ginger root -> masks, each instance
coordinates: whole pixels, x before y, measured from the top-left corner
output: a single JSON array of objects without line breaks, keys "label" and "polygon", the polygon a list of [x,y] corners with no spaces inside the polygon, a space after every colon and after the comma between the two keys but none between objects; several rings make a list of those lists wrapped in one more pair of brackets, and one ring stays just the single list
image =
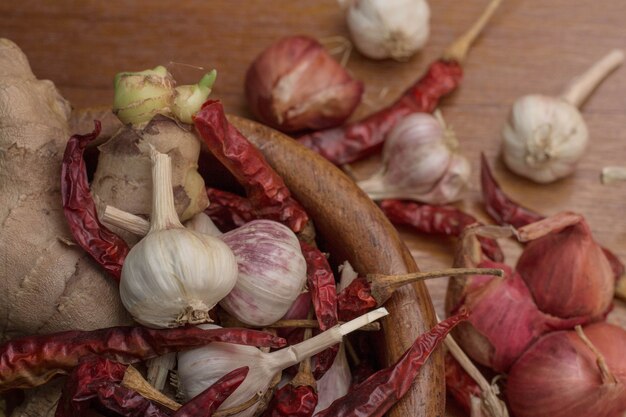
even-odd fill
[{"label": "ginger root", "polygon": [[50,81],[37,79],[32,73],[27,58],[13,42],[0,38],[0,342],[20,335],[51,332],[72,329],[93,329],[130,323],[130,319],[120,302],[117,286],[89,257],[81,248],[72,244],[71,234],[67,226],[61,204],[60,187],[61,159],[70,133],[68,125],[70,106]]}]

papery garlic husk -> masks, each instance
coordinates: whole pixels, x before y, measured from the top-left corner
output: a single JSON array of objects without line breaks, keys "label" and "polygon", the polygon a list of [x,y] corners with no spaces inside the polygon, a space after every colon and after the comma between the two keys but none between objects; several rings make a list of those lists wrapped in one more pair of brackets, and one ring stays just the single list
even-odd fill
[{"label": "papery garlic husk", "polygon": [[147,326],[160,328],[202,323],[210,321],[209,310],[231,291],[237,281],[237,265],[234,254],[227,245],[218,238],[185,229],[179,221],[175,211],[171,182],[171,162],[168,156],[152,150],[153,203],[150,232],[130,250],[123,264],[120,286],[120,296],[124,305],[136,321]]},{"label": "papery garlic husk", "polygon": [[[601,247],[594,239],[589,226],[582,216],[571,213],[561,213],[519,229],[520,233],[525,234],[532,230],[540,230],[543,235],[529,242],[520,256],[516,267],[530,290],[537,305],[543,312],[561,317],[587,316],[591,318],[599,318],[607,312],[612,302],[615,280],[612,268]],[[573,219],[564,227],[553,227],[554,222],[569,218]]]},{"label": "papery garlic husk", "polygon": [[585,121],[577,108],[563,99],[541,95],[527,95],[517,100],[514,104],[509,118],[503,130],[503,157],[507,167],[517,174],[530,179],[539,183],[548,183],[567,176],[575,170],[577,163],[586,150],[589,140],[588,130]]},{"label": "papery garlic husk", "polygon": [[441,121],[428,113],[414,113],[403,118],[388,135],[383,146],[382,169],[370,178],[358,182],[359,187],[375,200],[388,199],[408,199],[431,204],[444,204],[459,200],[468,184],[471,168],[465,157],[457,152],[458,144],[452,132],[445,129]]},{"label": "papery garlic husk", "polygon": [[109,205],[133,214],[148,217],[151,212],[152,185],[150,156],[147,144],[151,145],[159,152],[168,154],[172,160],[172,180],[176,211],[183,221],[204,210],[208,205],[204,181],[197,170],[201,144],[191,126],[182,124],[168,117],[157,115],[142,129],[124,127],[111,139],[99,147],[98,165],[91,185],[92,191],[103,205]]},{"label": "papery garlic husk", "polygon": [[392,58],[398,60],[406,60],[422,48],[427,42],[429,35],[430,8],[425,0],[354,0],[349,6],[347,12],[347,24],[353,41],[357,49],[364,55],[370,58],[377,59]]},{"label": "papery garlic husk", "polygon": [[[222,343],[212,343],[202,348],[180,353],[178,357],[178,371],[181,393],[185,398],[190,399],[211,385],[218,379],[232,370],[245,365],[250,368],[247,378],[227,400],[221,405],[220,410],[236,406],[248,400],[255,395],[265,393],[274,375],[278,372],[320,352],[333,345],[341,342],[343,336],[355,330],[364,325],[388,314],[383,307],[340,326],[336,326],[306,341],[269,353],[265,353],[258,349],[253,347]],[[248,417],[254,415],[258,404],[242,412],[235,415],[239,417]]]},{"label": "papery garlic husk", "polygon": [[222,235],[221,238],[234,253],[238,264],[238,276],[236,284],[232,290],[219,304],[234,317],[245,323],[256,326],[265,326],[280,320],[289,309],[302,290],[306,281],[306,263],[297,237],[289,228],[277,222],[269,220],[255,220]]},{"label": "papery garlic husk", "polygon": [[[511,369],[507,379],[506,398],[512,413],[517,417],[568,417],[572,416],[621,417],[626,413],[626,362],[624,358],[626,354],[626,331],[617,326],[601,322],[584,327],[584,334],[597,352],[596,354],[575,331],[555,332],[545,336],[530,347]],[[598,353],[601,355],[604,365],[600,365]]]},{"label": "papery garlic husk", "polygon": [[350,116],[360,101],[363,91],[363,84],[355,79],[314,39],[302,36],[293,36],[281,39],[270,46],[257,57],[248,69],[245,81],[245,92],[249,107],[256,117],[265,124],[285,132],[291,132],[307,129],[321,129],[340,125]]}]

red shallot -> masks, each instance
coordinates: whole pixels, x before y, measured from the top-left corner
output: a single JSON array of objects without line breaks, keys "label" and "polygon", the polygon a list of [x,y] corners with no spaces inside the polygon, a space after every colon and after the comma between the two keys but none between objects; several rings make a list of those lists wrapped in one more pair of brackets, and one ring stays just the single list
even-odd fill
[{"label": "red shallot", "polygon": [[519,240],[529,241],[519,259],[516,268],[528,286],[539,309],[548,314],[565,318],[579,316],[597,318],[605,314],[610,306],[613,297],[615,278],[610,264],[601,247],[593,238],[590,228],[582,216],[574,213],[563,212],[523,227],[518,230]]},{"label": "red shallot", "polygon": [[245,93],[251,110],[260,121],[283,132],[291,132],[307,129],[321,129],[340,125],[350,116],[360,101],[363,91],[363,83],[353,79],[350,75],[324,48],[317,40],[303,36],[291,36],[279,40],[262,52],[253,62],[247,72],[245,82]]},{"label": "red shallot", "polygon": [[512,367],[508,377],[506,396],[514,417],[566,417],[579,416],[608,417],[622,417],[626,411],[626,364],[624,360],[626,344],[626,331],[614,325],[603,322],[586,326],[584,330],[555,332],[545,336],[536,342]]}]

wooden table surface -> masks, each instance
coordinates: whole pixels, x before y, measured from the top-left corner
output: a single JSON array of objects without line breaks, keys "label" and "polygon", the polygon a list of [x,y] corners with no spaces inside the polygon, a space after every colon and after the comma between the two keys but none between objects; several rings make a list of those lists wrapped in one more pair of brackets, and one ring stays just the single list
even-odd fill
[{"label": "wooden table surface", "polygon": [[[472,164],[474,184],[461,206],[484,218],[480,205],[477,177],[480,152],[485,152],[502,186],[513,198],[542,213],[549,214],[564,210],[574,210],[585,215],[598,240],[626,261],[626,182],[605,187],[599,180],[600,169],[608,165],[626,165],[626,68],[618,69],[582,107],[592,137],[589,148],[573,176],[549,185],[538,185],[513,175],[499,161],[501,127],[516,97],[529,93],[559,94],[567,82],[613,48],[626,48],[626,0],[504,0],[503,4],[471,53],[465,65],[465,80],[460,90],[443,101],[442,108],[445,118],[455,130],[462,147]],[[187,65],[218,69],[218,78],[213,96],[222,99],[228,112],[250,117],[243,94],[243,80],[248,64],[263,48],[283,35],[304,34],[321,39],[348,35],[342,13],[334,0],[223,0],[135,1],[57,0],[53,1],[7,0],[0,2],[0,36],[12,39],[25,51],[37,76],[53,80],[67,98],[77,107],[111,104],[114,73],[123,70],[139,70],[171,62],[174,73],[186,81],[199,72],[189,69]],[[431,39],[425,49],[407,62],[371,61],[353,52],[346,67],[366,83],[365,98],[356,115],[364,115],[394,100],[480,13],[488,0],[432,0]],[[402,231],[406,242],[421,268],[428,269],[451,265],[452,244],[446,240],[420,238]],[[430,284],[435,303],[440,308],[445,282]],[[374,168],[378,160],[374,158],[356,167],[361,174]],[[512,261],[520,249],[514,244],[506,244],[506,250]]]}]

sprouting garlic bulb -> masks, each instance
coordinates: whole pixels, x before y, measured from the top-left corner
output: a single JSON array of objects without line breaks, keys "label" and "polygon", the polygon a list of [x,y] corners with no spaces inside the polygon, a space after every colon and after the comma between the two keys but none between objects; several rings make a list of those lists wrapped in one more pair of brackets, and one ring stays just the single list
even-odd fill
[{"label": "sprouting garlic bulb", "polygon": [[424,46],[429,36],[429,27],[430,9],[426,0],[355,0],[349,6],[347,12],[347,24],[353,41],[356,47],[361,53],[370,58],[377,59],[392,58],[398,60],[406,60]]},{"label": "sprouting garlic bulb", "polygon": [[514,173],[541,183],[548,183],[567,176],[574,170],[577,163],[586,150],[589,140],[588,130],[586,124],[577,108],[560,98],[538,95],[528,95],[519,99],[514,103],[510,117],[503,130],[503,157],[506,164]]},{"label": "sprouting garlic bulb", "polygon": [[121,300],[126,308],[139,323],[147,326],[161,328],[209,322],[209,310],[230,292],[236,282],[238,269],[234,254],[224,242],[217,238],[185,229],[178,219],[174,206],[173,194],[171,190],[171,162],[168,156],[152,149],[151,156],[153,163],[153,207],[150,231],[128,254],[123,265],[120,287]]},{"label": "sprouting garlic bulb", "polygon": [[280,320],[288,310],[302,290],[306,281],[306,263],[297,237],[289,228],[277,222],[269,220],[255,220],[225,234],[220,237],[235,254],[239,269],[237,282],[232,290],[219,304],[233,316],[245,323],[256,326],[265,326]]},{"label": "sprouting garlic bulb", "polygon": [[388,135],[383,146],[382,170],[367,179],[357,183],[373,200],[393,198],[408,199],[431,204],[444,204],[458,200],[466,188],[470,174],[470,165],[466,158],[457,151],[458,144],[452,132],[446,129],[442,121],[427,113],[414,113],[403,118]]},{"label": "sprouting garlic bulb", "polygon": [[605,77],[624,61],[624,53],[620,50],[614,50],[601,59],[580,76],[574,79],[565,93],[559,98],[535,94],[522,97],[514,103],[510,117],[503,129],[503,146],[502,150],[504,162],[514,172],[539,183],[548,183],[567,176],[574,171],[578,162],[584,154],[589,141],[588,129],[578,108]]}]

